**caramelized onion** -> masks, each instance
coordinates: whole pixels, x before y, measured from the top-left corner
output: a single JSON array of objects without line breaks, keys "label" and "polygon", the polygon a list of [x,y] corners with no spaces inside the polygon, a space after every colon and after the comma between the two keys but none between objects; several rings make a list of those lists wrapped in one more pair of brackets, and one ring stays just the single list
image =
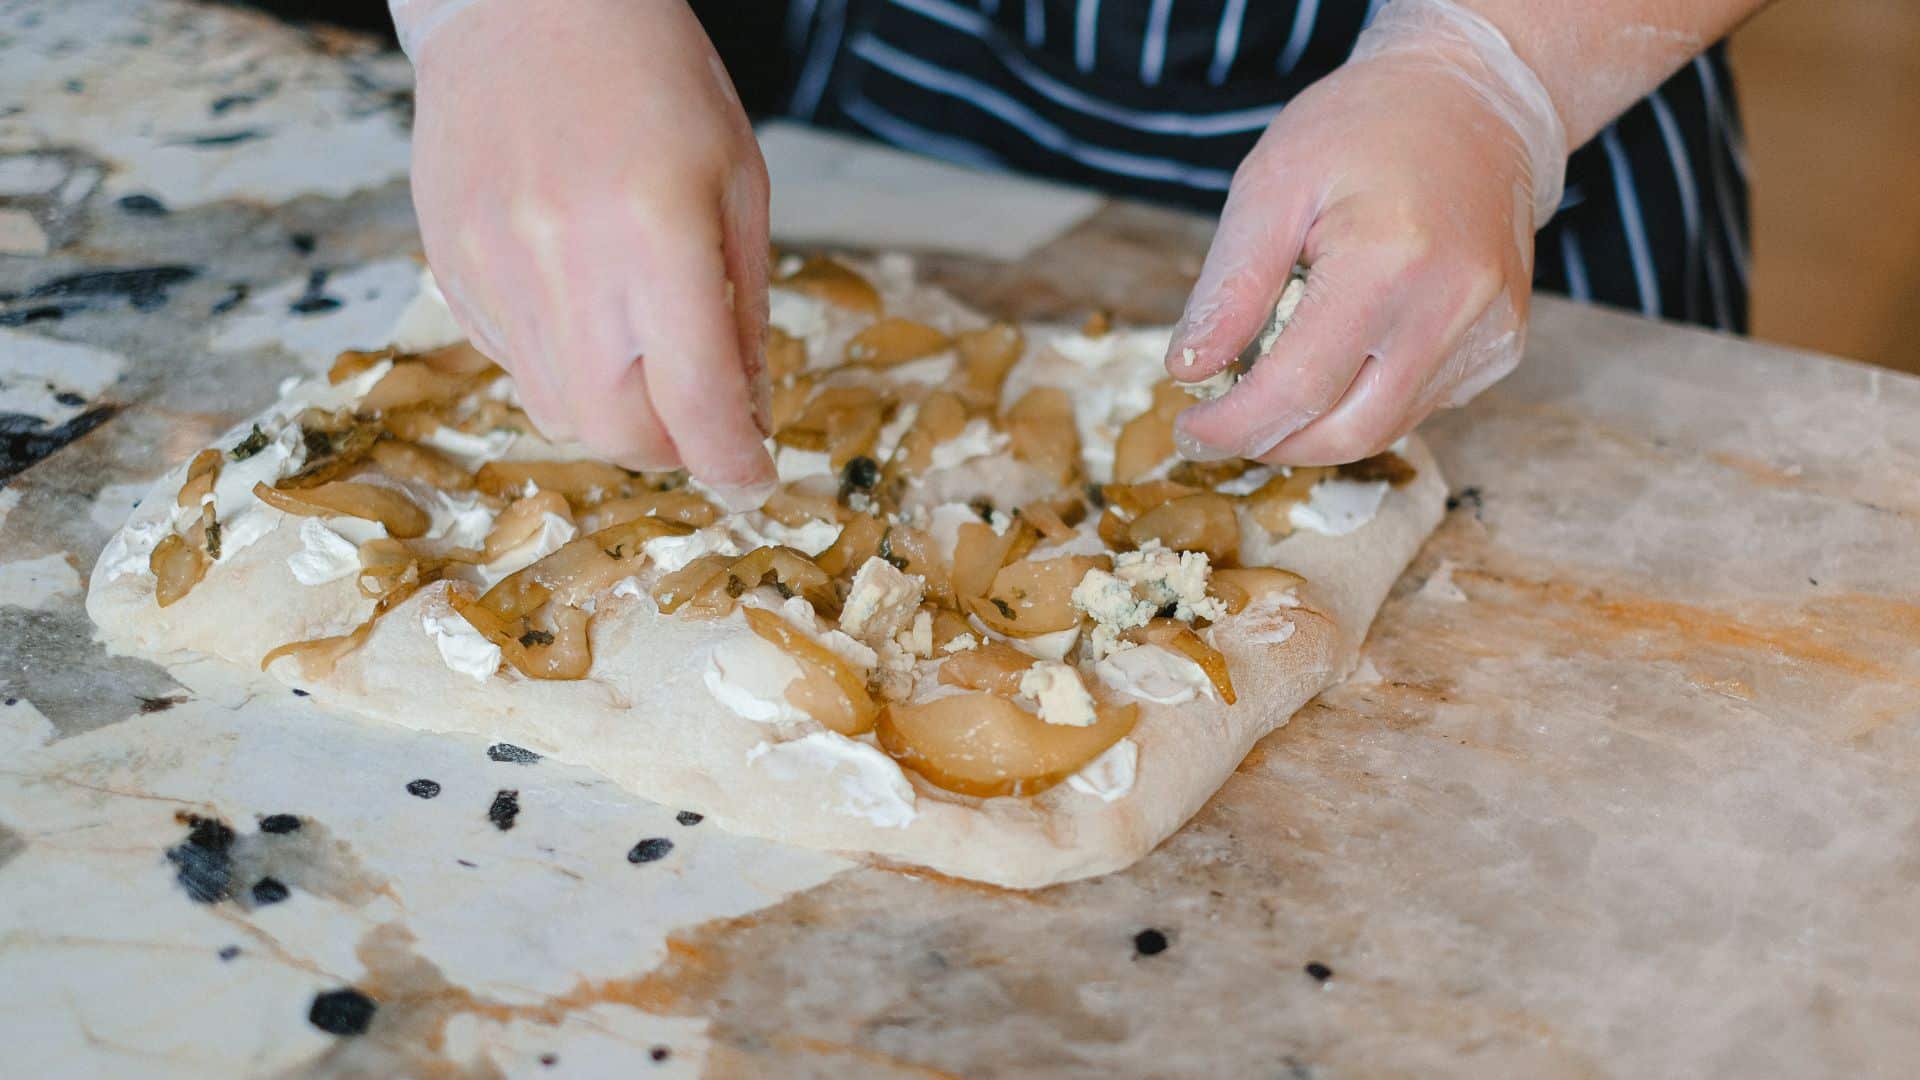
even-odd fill
[{"label": "caramelized onion", "polygon": [[697,608],[710,611],[727,611],[736,599],[772,579],[785,595],[798,595],[807,599],[819,611],[836,610],[838,603],[831,577],[802,552],[789,547],[765,546],[741,556],[728,566],[725,573],[709,580],[690,600]]},{"label": "caramelized onion", "polygon": [[381,436],[380,430],[372,424],[340,423],[333,419],[321,420],[310,410],[302,416],[301,427],[308,454],[302,469],[275,482],[274,487],[281,490],[296,490],[316,487],[334,481],[360,465],[367,457]]},{"label": "caramelized onion", "polygon": [[344,481],[331,481],[313,487],[291,490],[279,490],[262,483],[254,485],[253,494],[263,502],[291,515],[320,517],[349,516],[381,523],[393,537],[409,539],[424,535],[431,523],[430,516],[402,492],[387,487]]},{"label": "caramelized onion", "polygon": [[471,381],[471,376],[442,372],[420,361],[398,361],[368,392],[358,405],[362,411],[377,413],[451,401],[462,394]]},{"label": "caramelized onion", "polygon": [[338,385],[372,368],[381,362],[395,358],[395,353],[392,348],[374,351],[346,350],[337,355],[328,372],[328,381],[330,385]]},{"label": "caramelized onion", "polygon": [[672,489],[644,493],[631,497],[611,500],[597,505],[582,520],[591,529],[599,529],[644,517],[655,517],[699,528],[711,525],[719,518],[721,511],[706,499],[687,489]]},{"label": "caramelized onion", "polygon": [[681,608],[709,582],[723,575],[735,558],[717,553],[700,556],[678,569],[662,575],[652,589],[652,596],[663,613],[672,614]]},{"label": "caramelized onion", "polygon": [[635,572],[643,565],[645,542],[661,536],[684,535],[692,531],[688,526],[653,518],[640,518],[576,538],[545,557],[497,582],[478,602],[484,607],[507,618],[529,615],[550,598],[564,605],[579,606]]},{"label": "caramelized onion", "polygon": [[443,375],[466,377],[479,376],[496,370],[493,361],[468,341],[461,341],[407,357]]},{"label": "caramelized onion", "polygon": [[1028,796],[1039,793],[1078,771],[1130,732],[1139,717],[1137,705],[1098,708],[1098,720],[1086,728],[1047,723],[1005,698],[985,693],[969,693],[942,698],[919,705],[893,704],[881,711],[876,730],[881,746],[897,761],[942,789],[977,797]]}]

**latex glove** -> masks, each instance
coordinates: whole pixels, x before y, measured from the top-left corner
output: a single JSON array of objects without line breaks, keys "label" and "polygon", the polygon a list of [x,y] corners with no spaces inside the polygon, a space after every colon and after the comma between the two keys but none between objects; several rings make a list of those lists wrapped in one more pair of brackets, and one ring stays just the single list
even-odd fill
[{"label": "latex glove", "polygon": [[1200,381],[1226,368],[1264,328],[1296,262],[1308,266],[1305,294],[1284,334],[1225,397],[1185,411],[1175,432],[1183,454],[1201,460],[1240,456],[1296,465],[1338,464],[1378,453],[1411,430],[1436,407],[1462,404],[1512,370],[1521,357],[1530,298],[1534,231],[1559,204],[1567,152],[1565,133],[1547,91],[1492,24],[1449,0],[1391,0],[1362,36],[1350,61],[1303,92],[1277,117],[1236,173],[1215,239],[1170,348],[1166,365],[1176,381]]},{"label": "latex glove", "polygon": [[647,471],[684,466],[733,504],[754,505],[772,489],[775,471],[763,445],[767,392],[762,372],[766,318],[768,180],[754,135],[724,68],[691,12],[681,0],[569,0],[562,10],[510,0],[395,0],[394,16],[417,72],[412,188],[426,253],[457,320],[480,349],[515,375],[527,412],[549,438],[577,439],[618,464]]}]

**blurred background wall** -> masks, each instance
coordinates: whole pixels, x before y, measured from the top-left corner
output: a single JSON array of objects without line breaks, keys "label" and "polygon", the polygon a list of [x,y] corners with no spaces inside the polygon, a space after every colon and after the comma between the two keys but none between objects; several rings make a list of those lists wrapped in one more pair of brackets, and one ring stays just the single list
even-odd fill
[{"label": "blurred background wall", "polygon": [[[1732,55],[1746,122],[1753,189],[1753,334],[1757,337],[1920,373],[1920,0],[1780,0],[1735,36]],[[384,0],[251,0],[251,4],[294,18],[317,18],[386,31]],[[780,16],[783,0],[739,0],[742,22]]]},{"label": "blurred background wall", "polygon": [[1782,0],[1736,34],[1731,52],[1746,119],[1754,195],[1753,336],[1920,372],[1920,0]]}]

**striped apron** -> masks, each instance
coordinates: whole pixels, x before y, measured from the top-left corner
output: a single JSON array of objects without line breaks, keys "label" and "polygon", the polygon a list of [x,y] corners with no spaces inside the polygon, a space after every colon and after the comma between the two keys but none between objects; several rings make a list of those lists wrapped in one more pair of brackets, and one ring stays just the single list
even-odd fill
[{"label": "striped apron", "polygon": [[[1294,94],[1340,65],[1383,0],[790,0],[784,4],[695,3],[754,111],[783,114],[963,164],[1042,175],[1138,197],[1218,212],[1233,171],[1274,115]],[[1562,207],[1537,236],[1536,286],[1656,316],[1742,332],[1747,326],[1748,222],[1745,160],[1724,43],[1696,59],[1571,155]]]}]

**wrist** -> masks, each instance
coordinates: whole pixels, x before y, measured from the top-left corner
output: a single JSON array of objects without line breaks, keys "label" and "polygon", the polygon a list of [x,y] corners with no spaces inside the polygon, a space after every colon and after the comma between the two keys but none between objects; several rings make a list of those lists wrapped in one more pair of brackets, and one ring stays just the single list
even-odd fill
[{"label": "wrist", "polygon": [[1565,124],[1549,91],[1534,69],[1522,59],[1501,29],[1479,13],[1453,0],[1391,0],[1362,34],[1352,54],[1352,63],[1385,56],[1402,56],[1424,61],[1461,83],[1516,136],[1530,173],[1534,228],[1544,225],[1557,209],[1563,192],[1566,162],[1569,151]]}]

